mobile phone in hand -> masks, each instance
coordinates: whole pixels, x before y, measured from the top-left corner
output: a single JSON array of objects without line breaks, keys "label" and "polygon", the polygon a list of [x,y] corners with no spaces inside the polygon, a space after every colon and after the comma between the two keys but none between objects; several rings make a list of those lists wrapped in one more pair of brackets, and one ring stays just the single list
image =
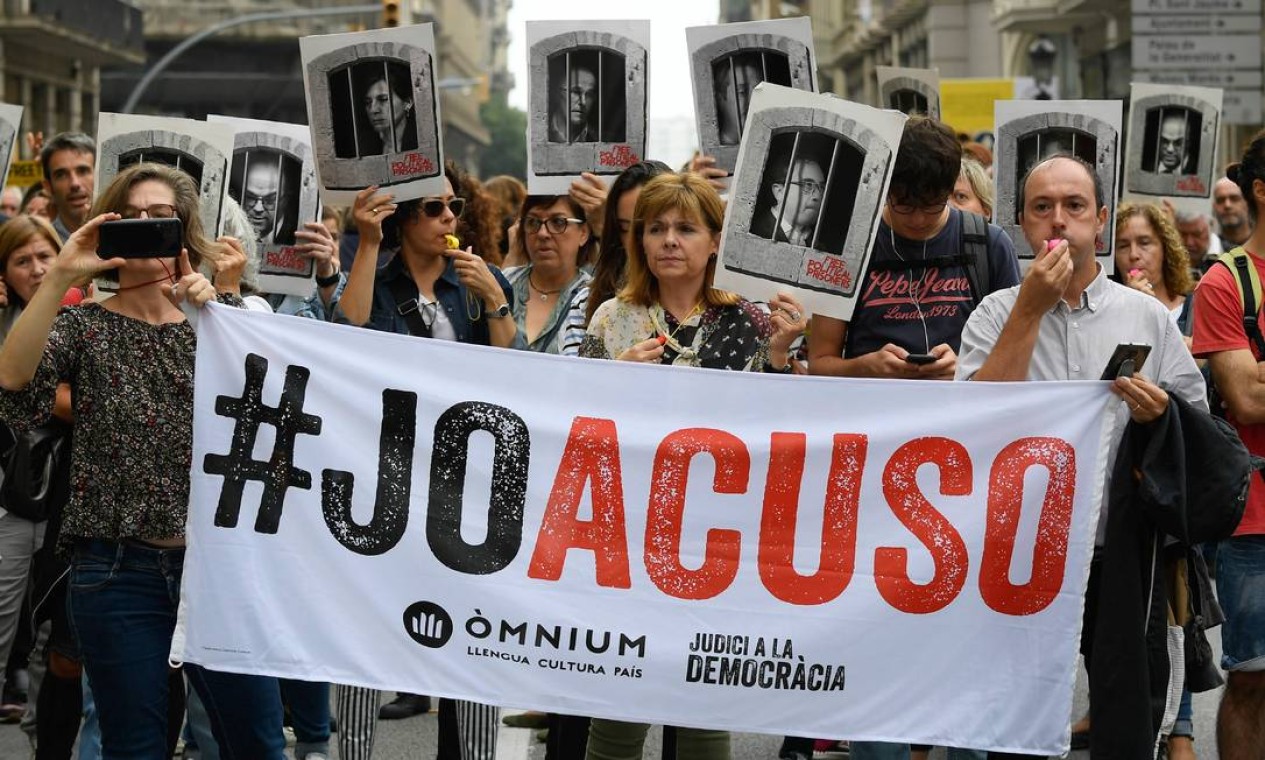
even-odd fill
[{"label": "mobile phone in hand", "polygon": [[1118,344],[1113,353],[1100,379],[1105,380],[1113,380],[1119,377],[1130,377],[1142,367],[1152,347],[1144,344]]},{"label": "mobile phone in hand", "polygon": [[179,217],[150,219],[126,219],[104,222],[99,227],[99,240],[97,253],[100,258],[174,258],[180,255],[183,237],[183,226]]},{"label": "mobile phone in hand", "polygon": [[917,365],[923,365],[932,363],[936,361],[938,357],[928,353],[910,353],[905,358],[906,362]]}]

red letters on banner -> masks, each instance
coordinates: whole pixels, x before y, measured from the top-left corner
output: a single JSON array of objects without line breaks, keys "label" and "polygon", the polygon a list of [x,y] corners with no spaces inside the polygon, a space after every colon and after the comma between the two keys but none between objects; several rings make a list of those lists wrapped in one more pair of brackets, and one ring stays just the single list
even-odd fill
[{"label": "red letters on banner", "polygon": [[645,535],[645,564],[650,579],[665,593],[681,599],[706,599],[721,593],[732,583],[738,569],[741,534],[734,530],[712,529],[708,531],[703,564],[698,570],[688,570],[680,561],[681,530],[690,463],[696,454],[710,453],[715,461],[713,488],[716,493],[745,494],[749,478],[750,457],[744,442],[729,432],[692,427],[669,434],[661,443],[655,457]]},{"label": "red letters on banner", "polygon": [[946,438],[928,437],[908,442],[899,448],[888,461],[883,477],[883,490],[887,501],[895,516],[930,550],[935,566],[934,578],[927,584],[914,584],[907,575],[907,549],[882,546],[875,551],[875,579],[880,594],[895,608],[908,613],[930,613],[942,609],[955,599],[964,585],[969,561],[965,543],[950,521],[929,503],[918,486],[916,477],[920,465],[930,463],[938,465],[940,470],[940,494],[951,496],[970,495],[972,476],[970,455],[960,443]]},{"label": "red letters on banner", "polygon": [[[560,579],[568,548],[590,549],[595,554],[597,583],[601,586],[623,588],[631,587],[623,503],[622,474],[615,423],[611,420],[577,417],[574,422],[558,470],[529,568],[529,577],[555,581]],[[592,521],[583,521],[576,518],[585,484],[591,487]]]},{"label": "red letters on banner", "polygon": [[[1029,615],[1047,608],[1063,585],[1076,475],[1074,448],[1059,438],[1024,438],[1002,449],[990,472],[987,521],[979,579],[981,597],[989,607],[1004,615]],[[775,598],[796,605],[822,605],[845,592],[854,574],[861,486],[868,448],[866,435],[836,434],[827,484],[817,570],[806,576],[794,568],[797,522],[807,443],[803,433],[774,432],[772,436],[757,551],[760,579]],[[747,493],[752,459],[744,441],[726,431],[693,428],[671,432],[661,443],[655,456],[643,553],[648,576],[665,594],[681,599],[704,600],[724,592],[736,578],[743,541],[740,531],[715,527],[708,530],[703,561],[696,570],[685,567],[680,553],[690,467],[697,454],[709,454],[715,463],[712,491],[725,494]],[[555,479],[527,575],[554,582],[561,577],[569,549],[593,551],[598,586],[631,588],[619,445],[613,420],[578,417],[574,422]],[[971,561],[966,544],[954,524],[927,499],[916,481],[922,465],[935,465],[939,471],[941,496],[970,496],[974,469],[965,446],[948,438],[926,436],[899,446],[884,467],[882,487],[889,509],[931,555],[936,569],[929,583],[915,583],[908,575],[908,549],[880,546],[874,553],[874,579],[880,595],[896,609],[911,614],[929,614],[945,608],[962,593]],[[1039,517],[1030,580],[1020,585],[1009,581],[1026,473],[1033,467],[1044,468],[1050,477]],[[577,518],[584,488],[590,489],[593,520]]]},{"label": "red letters on banner", "polygon": [[809,605],[828,603],[843,593],[852,578],[855,563],[856,531],[861,480],[868,440],[863,435],[841,434],[834,436],[833,454],[826,492],[818,570],[811,575],[801,575],[794,567],[795,537],[806,448],[806,436],[800,433],[773,433],[759,541],[758,567],[763,584],[777,598],[792,604]]},{"label": "red letters on banner", "polygon": [[[1004,614],[1017,615],[1033,614],[1045,608],[1055,599],[1062,585],[1071,522],[1076,472],[1074,450],[1065,440],[1051,438],[1027,438],[1010,444],[999,453],[991,471],[988,504],[988,518],[979,583],[982,598],[989,607]],[[1027,584],[1015,585],[1010,582],[1009,575],[1022,499],[1025,473],[1033,467],[1044,467],[1050,475],[1039,519],[1030,580]]]}]

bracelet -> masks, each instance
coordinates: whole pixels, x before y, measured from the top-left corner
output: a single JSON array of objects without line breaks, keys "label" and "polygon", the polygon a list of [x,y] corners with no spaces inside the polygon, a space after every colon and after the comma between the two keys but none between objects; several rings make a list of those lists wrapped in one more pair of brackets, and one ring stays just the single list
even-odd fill
[{"label": "bracelet", "polygon": [[329,287],[338,283],[340,279],[341,273],[336,269],[333,275],[326,277],[315,276],[315,281],[317,286],[323,288]]}]

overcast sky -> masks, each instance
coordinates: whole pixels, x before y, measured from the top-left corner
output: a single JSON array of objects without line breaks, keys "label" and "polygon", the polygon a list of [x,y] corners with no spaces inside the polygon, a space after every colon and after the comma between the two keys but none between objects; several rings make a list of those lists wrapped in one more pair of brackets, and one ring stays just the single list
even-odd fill
[{"label": "overcast sky", "polygon": [[525,21],[530,20],[590,20],[603,19],[626,20],[647,19],[651,21],[650,86],[650,119],[681,117],[693,118],[693,96],[687,67],[685,27],[717,24],[719,0],[635,0],[631,2],[597,2],[593,0],[514,0],[509,15],[510,46],[509,51],[509,67],[515,78],[516,85],[510,96],[510,103],[525,110],[527,103],[527,65],[525,43]]}]

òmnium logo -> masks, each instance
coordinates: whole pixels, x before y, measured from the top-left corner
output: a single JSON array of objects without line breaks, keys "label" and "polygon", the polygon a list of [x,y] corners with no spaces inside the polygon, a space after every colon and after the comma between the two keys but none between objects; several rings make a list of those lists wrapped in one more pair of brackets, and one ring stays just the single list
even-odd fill
[{"label": "\u00f2mnium logo", "polygon": [[443,647],[449,640],[453,632],[453,623],[451,617],[443,608],[432,602],[420,601],[409,606],[403,613],[403,623],[406,631],[414,641],[426,647],[435,648]]}]

